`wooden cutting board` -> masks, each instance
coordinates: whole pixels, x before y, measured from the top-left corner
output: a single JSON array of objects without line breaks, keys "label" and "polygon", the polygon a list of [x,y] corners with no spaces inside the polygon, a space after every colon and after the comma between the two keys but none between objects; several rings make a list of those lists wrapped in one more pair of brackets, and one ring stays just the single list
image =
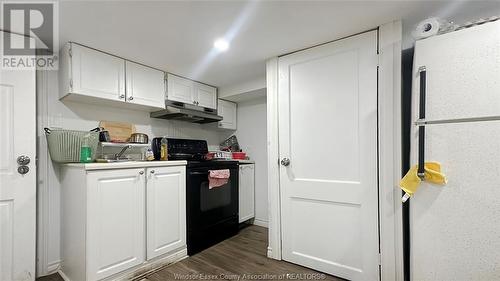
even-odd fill
[{"label": "wooden cutting board", "polygon": [[108,131],[112,142],[127,142],[132,133],[133,135],[136,131],[134,124],[123,122],[107,121],[101,120],[99,124],[99,127],[101,127]]}]

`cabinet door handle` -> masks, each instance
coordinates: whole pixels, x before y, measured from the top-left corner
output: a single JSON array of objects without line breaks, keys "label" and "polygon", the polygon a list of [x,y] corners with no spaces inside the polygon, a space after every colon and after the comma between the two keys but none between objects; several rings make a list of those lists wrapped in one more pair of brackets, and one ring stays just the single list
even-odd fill
[{"label": "cabinet door handle", "polygon": [[151,170],[150,173],[153,174],[155,173],[155,170]]},{"label": "cabinet door handle", "polygon": [[124,99],[125,97],[125,95],[123,94],[121,95],[119,95],[120,100],[121,99]]},{"label": "cabinet door handle", "polygon": [[144,171],[140,171],[139,174],[139,175],[143,175],[144,173]]},{"label": "cabinet door handle", "polygon": [[133,96],[131,96],[127,99],[129,100],[130,100],[130,101],[134,99]]}]

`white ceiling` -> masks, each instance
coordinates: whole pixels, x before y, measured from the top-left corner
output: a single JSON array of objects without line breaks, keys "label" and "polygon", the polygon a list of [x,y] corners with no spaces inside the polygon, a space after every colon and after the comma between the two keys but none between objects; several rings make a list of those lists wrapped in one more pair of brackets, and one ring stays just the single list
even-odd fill
[{"label": "white ceiling", "polygon": [[[500,12],[499,2],[495,1],[487,3],[469,2],[399,1],[352,1],[348,2],[332,1],[313,2],[309,1],[276,1],[270,2],[216,1],[109,1],[105,2],[95,1],[89,2],[66,1],[60,3],[59,9],[60,21],[60,37],[61,45],[68,41],[73,41],[87,45],[136,61],[217,86],[233,85],[260,78],[265,75],[265,62],[268,58],[370,29],[387,22],[397,19],[403,19],[406,33],[410,32],[416,22],[430,16],[440,16],[461,15],[461,20],[471,14],[489,14],[494,7],[496,13]],[[218,54],[211,49],[214,39],[222,36],[232,37],[231,46],[227,52]],[[406,34],[406,46],[411,44],[411,38]]]}]

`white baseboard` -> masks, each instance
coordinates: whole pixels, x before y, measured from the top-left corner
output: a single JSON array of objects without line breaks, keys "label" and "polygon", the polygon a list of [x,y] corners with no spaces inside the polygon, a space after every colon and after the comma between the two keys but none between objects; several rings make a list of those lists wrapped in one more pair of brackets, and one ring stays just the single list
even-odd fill
[{"label": "white baseboard", "polygon": [[[160,270],[164,267],[184,259],[188,257],[187,254],[187,250],[185,247],[182,249],[167,255],[153,259],[131,269],[116,274],[101,280],[106,281],[113,281],[136,280],[142,280],[146,276]],[[62,270],[57,271],[64,281],[72,281],[66,276]]]},{"label": "white baseboard", "polygon": [[62,270],[58,270],[58,273],[64,281],[71,281],[64,273]]},{"label": "white baseboard", "polygon": [[55,273],[59,271],[61,267],[61,261],[59,260],[52,262],[47,265],[47,275],[50,275]]},{"label": "white baseboard", "polygon": [[263,227],[268,228],[268,221],[263,220],[259,219],[254,219],[254,220],[253,224],[259,226]]}]

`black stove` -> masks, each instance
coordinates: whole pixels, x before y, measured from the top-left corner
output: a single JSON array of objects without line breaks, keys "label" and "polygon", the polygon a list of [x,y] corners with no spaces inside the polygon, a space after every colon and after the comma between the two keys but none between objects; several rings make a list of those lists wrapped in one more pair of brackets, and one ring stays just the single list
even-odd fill
[{"label": "black stove", "polygon": [[[186,169],[186,201],[187,211],[186,215],[187,223],[187,245],[188,255],[192,255],[203,250],[238,233],[238,179],[239,172],[238,161],[214,160],[207,160],[205,156],[208,154],[208,143],[204,140],[198,140],[167,138],[169,160],[187,160],[188,162]],[[230,176],[226,183],[220,186],[211,188],[209,186],[209,176],[210,170],[226,170],[230,170]]]}]

